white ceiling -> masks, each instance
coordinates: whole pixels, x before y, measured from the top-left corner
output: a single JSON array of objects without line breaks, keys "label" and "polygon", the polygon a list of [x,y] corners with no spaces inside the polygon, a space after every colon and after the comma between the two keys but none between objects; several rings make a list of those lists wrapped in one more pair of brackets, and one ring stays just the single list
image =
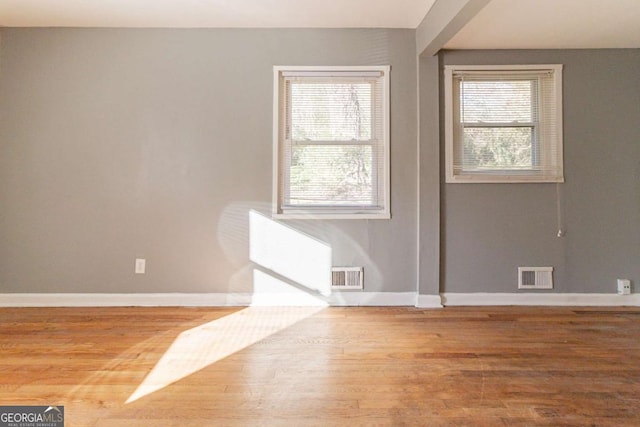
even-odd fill
[{"label": "white ceiling", "polygon": [[[91,27],[242,28],[416,28],[431,8],[435,0],[0,0],[0,26],[13,27]],[[444,44],[444,48],[457,49],[580,48],[640,48],[640,0],[492,0],[455,35]],[[439,2],[448,2],[453,0],[437,0]]]},{"label": "white ceiling", "polygon": [[444,47],[452,49],[514,49],[537,48],[640,48],[640,0],[492,0],[453,37]]},{"label": "white ceiling", "polygon": [[276,28],[280,27],[341,28],[416,28],[436,0],[0,0],[0,26],[17,27],[160,27],[197,28],[201,27]]}]

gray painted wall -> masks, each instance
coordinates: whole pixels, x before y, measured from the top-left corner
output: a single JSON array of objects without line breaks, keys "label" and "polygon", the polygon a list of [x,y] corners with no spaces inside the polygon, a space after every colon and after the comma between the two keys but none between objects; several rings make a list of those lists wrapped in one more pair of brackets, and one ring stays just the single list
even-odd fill
[{"label": "gray painted wall", "polygon": [[440,187],[439,106],[440,81],[439,68],[440,61],[438,56],[421,56],[419,60],[419,109],[420,113],[419,130],[419,159],[420,163],[419,192],[420,213],[419,224],[419,295],[439,295],[440,285]]},{"label": "gray painted wall", "polygon": [[[249,210],[269,214],[271,201],[272,65],[392,65],[392,221],[286,221],[287,225],[331,246],[334,265],[365,265],[367,291],[415,291],[419,267],[420,292],[516,292],[516,266],[554,265],[557,292],[614,292],[617,277],[640,283],[640,50],[473,51],[443,52],[438,57],[416,60],[413,30],[222,30],[4,29],[0,31],[0,292],[244,292],[252,290],[253,269],[265,270],[249,260]],[[556,238],[556,187],[552,184],[443,184],[442,73],[444,64],[498,64],[503,63],[564,63],[564,143],[566,184],[561,184],[564,238]],[[147,258],[147,275],[133,275],[134,258]],[[421,123],[416,122],[416,73],[419,68]],[[416,166],[418,125],[420,132],[420,177]],[[420,186],[420,228],[416,212],[418,182]]]},{"label": "gray painted wall", "polygon": [[[408,30],[245,30],[0,29],[0,292],[250,292],[253,268],[262,268],[249,261],[248,212],[252,209],[265,213],[270,212],[272,168],[272,65],[391,65],[392,220],[290,221],[286,224],[332,246],[333,265],[364,265],[366,291],[412,291],[416,290],[417,258],[416,71],[415,32]],[[147,275],[133,275],[135,257],[147,258]]]},{"label": "gray painted wall", "polygon": [[[617,277],[631,279],[636,286],[640,286],[640,49],[622,50],[487,51],[441,51],[442,64],[504,64],[557,63],[564,64],[563,83],[564,115],[564,159],[565,183],[561,185],[561,204],[566,234],[563,238],[556,237],[556,184],[441,184],[442,200],[442,264],[441,292],[517,292],[517,266],[554,266],[555,292],[596,293],[615,293]],[[441,95],[441,118],[443,113],[443,100]],[[441,143],[444,147],[444,135],[441,131]]]}]

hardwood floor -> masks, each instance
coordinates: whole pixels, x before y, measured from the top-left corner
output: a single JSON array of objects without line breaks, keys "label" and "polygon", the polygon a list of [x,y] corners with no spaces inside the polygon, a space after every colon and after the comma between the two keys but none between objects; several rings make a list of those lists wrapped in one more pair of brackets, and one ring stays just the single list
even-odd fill
[{"label": "hardwood floor", "polygon": [[409,308],[252,308],[0,308],[0,405],[65,405],[66,427],[73,426],[385,426],[640,426],[640,310],[633,308],[544,308],[536,307],[446,308],[438,311]]}]

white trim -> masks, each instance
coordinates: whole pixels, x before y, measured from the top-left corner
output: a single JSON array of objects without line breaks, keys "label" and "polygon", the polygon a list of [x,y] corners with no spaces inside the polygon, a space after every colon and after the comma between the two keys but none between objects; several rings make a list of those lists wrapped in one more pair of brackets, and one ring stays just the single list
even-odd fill
[{"label": "white trim", "polygon": [[524,306],[640,306],[640,294],[622,295],[598,293],[536,293],[529,292],[525,293],[441,293],[443,306],[503,306],[507,305]]},{"label": "white trim", "polygon": [[234,293],[195,293],[191,294],[177,293],[134,293],[128,294],[118,293],[6,293],[0,295],[0,307],[92,307],[147,306],[226,306],[249,305],[251,301],[250,294]]},{"label": "white trim", "polygon": [[[543,177],[536,175],[524,175],[520,176],[516,175],[502,175],[476,174],[478,175],[470,174],[464,175],[456,175],[448,176],[446,183],[476,183],[480,184],[487,183],[508,183],[512,184],[517,183],[564,183],[564,178]],[[453,166],[448,167],[453,171]]]},{"label": "white trim", "polygon": [[334,292],[329,298],[329,302],[331,306],[415,306],[416,302],[416,296],[415,292]]},{"label": "white trim", "polygon": [[284,77],[354,77],[358,78],[365,77],[369,77],[376,78],[381,77],[384,72],[383,70],[377,71],[370,71],[366,68],[360,71],[355,70],[349,71],[345,71],[341,69],[333,70],[325,70],[321,71],[317,70],[311,70],[307,71],[301,70],[294,70],[287,68],[280,73]]},{"label": "white trim", "polygon": [[287,66],[277,65],[273,67],[275,73],[278,74],[290,71],[312,72],[316,73],[330,71],[342,72],[367,71],[377,71],[381,73],[387,73],[391,70],[389,65],[353,66],[316,66],[318,65],[310,66]]},{"label": "white trim", "polygon": [[280,113],[280,67],[274,67],[273,86],[273,106],[272,153],[272,214],[277,216],[280,197],[279,192],[279,185],[280,181],[279,177],[280,169],[279,149],[280,129],[279,121]]},{"label": "white trim", "polygon": [[390,213],[371,214],[371,213],[364,214],[356,213],[332,214],[306,213],[275,213],[271,215],[273,219],[285,220],[292,219],[390,219],[391,217]]},{"label": "white trim", "polygon": [[421,262],[421,178],[421,131],[420,84],[421,78],[420,57],[419,53],[416,57],[416,145],[416,219],[416,279],[415,287],[417,295],[416,307],[420,307],[420,294]]},{"label": "white trim", "polygon": [[444,77],[444,93],[445,115],[444,121],[445,123],[444,131],[445,135],[445,182],[448,183],[455,177],[453,166],[454,160],[454,134],[453,130],[454,126],[453,121],[453,107],[454,103],[453,98],[453,68],[450,66],[445,66]]},{"label": "white trim", "polygon": [[83,293],[10,293],[0,294],[0,307],[115,307],[128,306],[151,307],[174,306],[211,307],[265,305],[283,306],[288,305],[371,306],[415,306],[416,300],[416,292],[334,292],[328,298],[315,298],[310,295],[302,295],[298,293],[266,293],[137,293],[133,294]]},{"label": "white trim", "polygon": [[428,295],[424,294],[422,295],[418,295],[416,305],[417,308],[443,308],[441,296],[439,295]]},{"label": "white trim", "polygon": [[506,74],[510,74],[509,71],[518,71],[522,70],[531,71],[541,71],[556,70],[554,71],[562,70],[563,64],[506,64],[504,65],[445,65],[445,71],[450,70],[451,72],[460,71],[502,71]]},{"label": "white trim", "polygon": [[[317,299],[319,305],[342,306],[415,306],[421,308],[439,308],[445,306],[502,306],[506,305],[525,306],[640,306],[640,294],[623,295],[611,294],[547,293],[444,293],[440,295],[417,295],[413,292],[335,292],[325,300]],[[311,305],[308,298],[301,298],[300,294],[266,293],[200,293],[196,294],[172,293],[129,294],[81,293],[36,293],[32,294],[20,293],[0,293],[0,307],[110,307],[129,306],[152,307],[175,306],[210,307],[264,305]]]},{"label": "white trim", "polygon": [[564,127],[563,120],[564,120],[563,113],[563,94],[564,74],[563,76],[564,66],[561,64],[556,64],[554,68],[554,72],[558,77],[556,79],[555,91],[556,107],[556,130],[558,145],[556,153],[558,164],[561,165],[561,175],[558,180],[558,182],[565,183],[564,176],[564,135],[563,131]]},{"label": "white trim", "polygon": [[390,167],[391,155],[391,143],[390,145],[391,135],[390,131],[391,127],[391,112],[390,108],[391,104],[391,97],[390,93],[391,79],[390,77],[391,65],[382,67],[384,70],[384,86],[383,90],[385,99],[383,100],[384,140],[383,144],[384,162],[384,195],[384,210],[380,214],[387,215],[390,220],[391,216],[391,171]]}]

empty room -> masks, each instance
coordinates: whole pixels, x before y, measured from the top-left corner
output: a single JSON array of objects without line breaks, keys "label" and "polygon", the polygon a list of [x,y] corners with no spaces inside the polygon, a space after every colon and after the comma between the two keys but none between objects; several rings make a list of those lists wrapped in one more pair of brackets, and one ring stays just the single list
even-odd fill
[{"label": "empty room", "polygon": [[640,143],[640,1],[631,0],[0,0],[0,427],[213,426],[640,426]]}]

